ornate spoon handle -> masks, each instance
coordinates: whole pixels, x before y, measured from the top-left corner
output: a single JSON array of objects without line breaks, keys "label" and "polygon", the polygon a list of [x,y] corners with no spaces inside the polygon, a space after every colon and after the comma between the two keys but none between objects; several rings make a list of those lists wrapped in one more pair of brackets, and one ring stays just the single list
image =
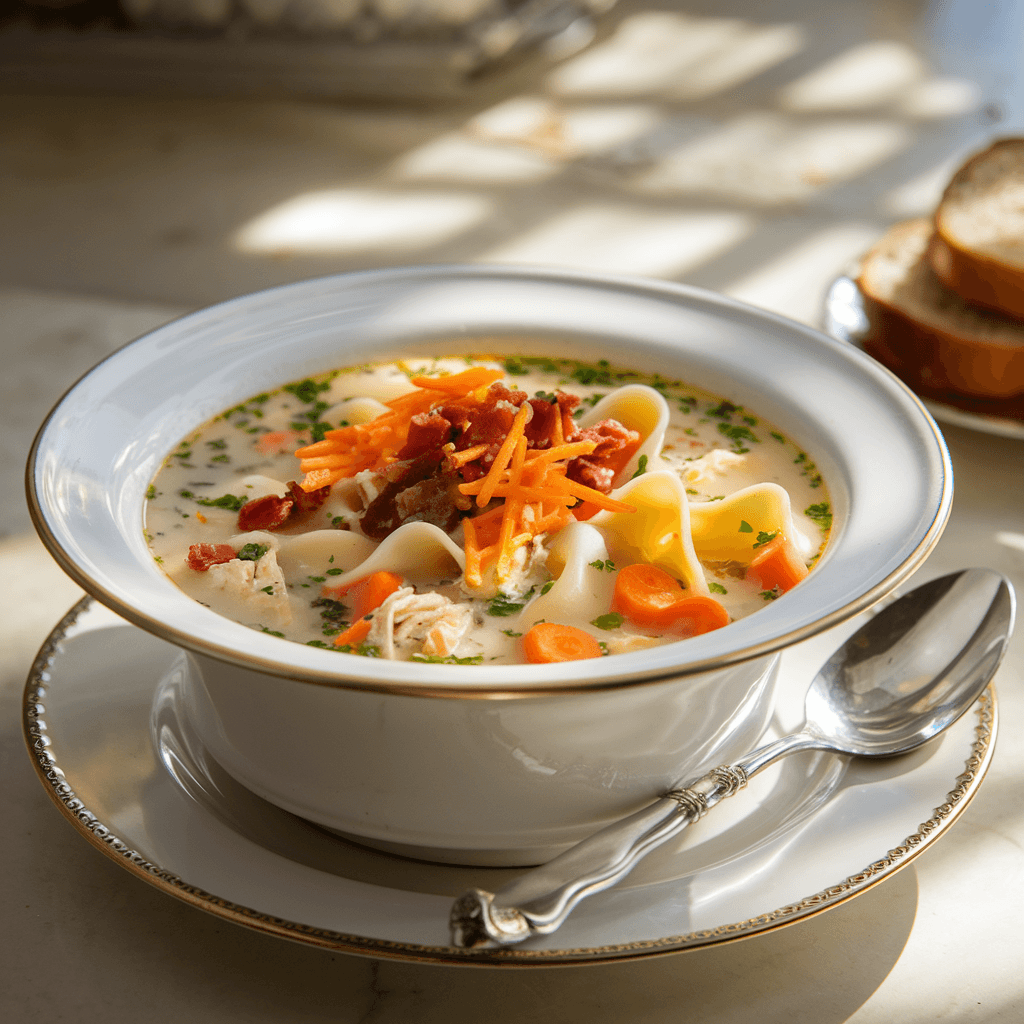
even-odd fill
[{"label": "ornate spoon handle", "polygon": [[705,815],[711,807],[742,789],[752,775],[791,751],[822,746],[818,740],[805,734],[796,734],[767,745],[732,766],[717,767],[686,786],[672,790],[647,807],[607,827],[547,863],[524,873],[494,894],[473,888],[458,898],[451,911],[450,923],[453,945],[465,948],[512,945],[537,934],[549,934],[558,928],[581,899],[609,888],[626,875],[647,853]]}]

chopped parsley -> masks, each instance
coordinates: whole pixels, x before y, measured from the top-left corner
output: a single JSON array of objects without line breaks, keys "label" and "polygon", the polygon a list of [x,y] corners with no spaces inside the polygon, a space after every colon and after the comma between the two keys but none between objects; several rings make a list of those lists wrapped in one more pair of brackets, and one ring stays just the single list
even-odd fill
[{"label": "chopped parsley", "polygon": [[830,529],[832,524],[832,513],[830,505],[826,500],[820,503],[813,504],[804,510],[804,514],[818,523],[822,530],[826,531]]},{"label": "chopped parsley", "polygon": [[510,629],[506,629],[501,631],[504,634],[512,638],[518,638],[523,636],[523,633]]},{"label": "chopped parsley", "polygon": [[503,366],[507,374],[514,376],[526,375],[529,371],[523,360],[517,357],[509,357],[503,361]]},{"label": "chopped parsley", "polygon": [[766,545],[776,538],[779,531],[775,531],[770,533],[759,531],[756,541],[753,546],[754,549]]},{"label": "chopped parsley", "polygon": [[766,601],[771,601],[781,596],[781,591],[777,586],[772,589],[760,592],[762,599]]},{"label": "chopped parsley", "polygon": [[261,589],[261,591],[266,594],[271,595],[274,593],[274,589],[273,585],[269,585]]},{"label": "chopped parsley", "polygon": [[550,580],[543,585],[539,594],[543,595],[549,592],[553,586],[555,581],[554,580]]},{"label": "chopped parsley", "polygon": [[505,617],[516,614],[524,608],[534,588],[531,588],[521,600],[517,601],[500,592],[489,602],[486,610],[489,615]]},{"label": "chopped parsley", "polygon": [[638,463],[638,467],[636,471],[630,479],[634,479],[639,476],[644,474],[646,472],[648,464],[648,457],[646,454],[642,454],[639,458]]},{"label": "chopped parsley", "polygon": [[622,625],[624,618],[620,613],[611,612],[606,614],[599,616],[590,623],[603,630],[610,630],[618,628]]},{"label": "chopped parsley", "polygon": [[330,385],[326,382],[317,382],[308,378],[296,383],[285,385],[283,390],[292,394],[304,403],[311,404],[317,400],[317,396],[328,389]]},{"label": "chopped parsley", "polygon": [[440,664],[474,665],[483,663],[483,654],[462,657],[458,657],[454,655],[443,656],[439,655],[427,655],[420,653],[413,653],[410,660],[423,663]]},{"label": "chopped parsley", "polygon": [[715,593],[724,594],[728,593],[727,589],[722,585],[716,582],[709,582],[708,586],[710,592]]},{"label": "chopped parsley", "polygon": [[280,638],[285,638],[285,634],[283,632],[272,630],[264,626],[261,626],[261,631],[269,635],[274,636]]},{"label": "chopped parsley", "polygon": [[744,447],[744,442],[760,443],[760,439],[746,426],[735,425],[725,422],[718,422],[718,432],[729,438],[733,443],[738,454],[750,450]]},{"label": "chopped parsley", "polygon": [[244,545],[238,552],[236,556],[240,560],[257,562],[261,558],[269,551],[269,545],[250,543]]},{"label": "chopped parsley", "polygon": [[147,500],[153,500],[157,497],[157,493],[155,485],[151,484],[148,488],[146,492],[146,496]]},{"label": "chopped parsley", "polygon": [[751,525],[745,521],[741,520],[739,525],[738,532],[747,533],[752,533],[753,529]]},{"label": "chopped parsley", "polygon": [[375,645],[364,643],[356,645],[348,644],[340,645],[336,649],[344,653],[350,653],[365,657],[378,658],[381,656],[379,647]]},{"label": "chopped parsley", "polygon": [[245,497],[240,497],[230,494],[226,494],[214,499],[197,499],[197,503],[204,506],[223,508],[232,511],[239,511],[249,500]]},{"label": "chopped parsley", "polygon": [[606,571],[610,572],[615,571],[615,564],[611,559],[601,560],[598,559],[587,564],[601,571]]}]

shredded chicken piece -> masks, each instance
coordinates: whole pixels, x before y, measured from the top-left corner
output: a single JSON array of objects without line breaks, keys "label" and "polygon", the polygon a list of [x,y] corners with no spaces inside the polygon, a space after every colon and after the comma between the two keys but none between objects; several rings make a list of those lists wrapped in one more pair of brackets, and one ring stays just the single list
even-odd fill
[{"label": "shredded chicken piece", "polygon": [[412,587],[403,587],[393,593],[375,610],[366,643],[377,647],[382,658],[394,660],[402,655],[415,652],[445,656],[453,653],[472,623],[472,611],[469,605],[454,603],[444,595],[433,593],[416,594]]},{"label": "shredded chicken piece", "polygon": [[723,449],[713,449],[700,458],[688,463],[683,475],[686,484],[694,484],[712,481],[726,474],[731,470],[743,464],[746,460],[746,456]]},{"label": "shredded chicken piece", "polygon": [[209,581],[213,586],[226,592],[243,604],[248,616],[265,626],[284,626],[292,622],[292,613],[284,575],[278,563],[275,551],[271,548],[256,561],[236,559],[210,566],[208,573]]}]

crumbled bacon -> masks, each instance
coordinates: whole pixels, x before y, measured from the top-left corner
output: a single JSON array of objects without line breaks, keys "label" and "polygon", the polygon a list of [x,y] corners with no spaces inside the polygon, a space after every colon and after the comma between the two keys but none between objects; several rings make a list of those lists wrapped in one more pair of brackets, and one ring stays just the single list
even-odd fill
[{"label": "crumbled bacon", "polygon": [[238,514],[238,528],[241,533],[258,530],[272,530],[280,528],[288,519],[295,505],[295,500],[292,496],[279,497],[275,495],[267,495],[244,504]]},{"label": "crumbled bacon", "polygon": [[291,514],[295,516],[312,514],[321,508],[329,496],[330,492],[330,485],[311,491],[305,491],[294,480],[288,483],[289,495],[295,503]]},{"label": "crumbled bacon", "polygon": [[235,549],[227,544],[198,543],[190,546],[187,557],[187,563],[190,568],[196,571],[205,572],[213,565],[222,564],[237,558]]},{"label": "crumbled bacon", "polygon": [[611,491],[616,474],[621,470],[624,454],[640,440],[640,434],[625,427],[618,420],[606,419],[593,426],[578,431],[571,437],[572,441],[593,441],[597,447],[590,454],[573,459],[566,469],[569,478],[606,494]]},{"label": "crumbled bacon", "polygon": [[417,414],[412,418],[405,445],[398,453],[399,460],[409,460],[429,452],[436,452],[450,440],[452,425],[444,416],[436,412]]},{"label": "crumbled bacon", "polygon": [[368,506],[361,520],[362,531],[371,539],[381,540],[406,522],[423,521],[439,527],[447,532],[455,527],[462,513],[456,502],[460,496],[456,488],[458,477],[442,472],[440,453],[427,453],[412,460],[394,463],[385,472],[388,482]]}]

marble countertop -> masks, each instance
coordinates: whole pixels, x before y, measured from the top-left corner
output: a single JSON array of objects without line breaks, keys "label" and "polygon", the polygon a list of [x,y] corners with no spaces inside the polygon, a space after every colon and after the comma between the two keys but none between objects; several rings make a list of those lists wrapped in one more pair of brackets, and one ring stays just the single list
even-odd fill
[{"label": "marble countertop", "polygon": [[[0,345],[5,367],[0,383],[0,576],[6,581],[0,649],[0,723],[7,823],[0,859],[5,923],[0,936],[0,1015],[11,1021],[473,1022],[499,1015],[511,1022],[785,1022],[999,1021],[1024,1017],[1020,912],[1024,907],[1024,638],[1018,633],[996,680],[1001,721],[993,765],[977,796],[946,836],[886,882],[813,919],[740,943],[627,963],[520,971],[476,970],[356,957],[286,942],[212,917],[141,883],[89,847],[57,813],[37,781],[20,736],[20,694],[37,647],[79,594],[36,541],[21,494],[24,460],[35,429],[62,391],[105,354],[146,330],[193,308],[269,285],[349,269],[414,262],[522,261],[640,274],[707,286],[816,325],[826,285],[892,220],[928,212],[954,163],[993,135],[1021,132],[1024,94],[1010,52],[1024,19],[1015,4],[823,2],[621,3],[587,49],[513,69],[445,108],[361,108],[340,103],[0,94]],[[944,425],[957,479],[952,519],[921,577],[979,564],[1003,571],[1024,593],[1024,442]]]}]

